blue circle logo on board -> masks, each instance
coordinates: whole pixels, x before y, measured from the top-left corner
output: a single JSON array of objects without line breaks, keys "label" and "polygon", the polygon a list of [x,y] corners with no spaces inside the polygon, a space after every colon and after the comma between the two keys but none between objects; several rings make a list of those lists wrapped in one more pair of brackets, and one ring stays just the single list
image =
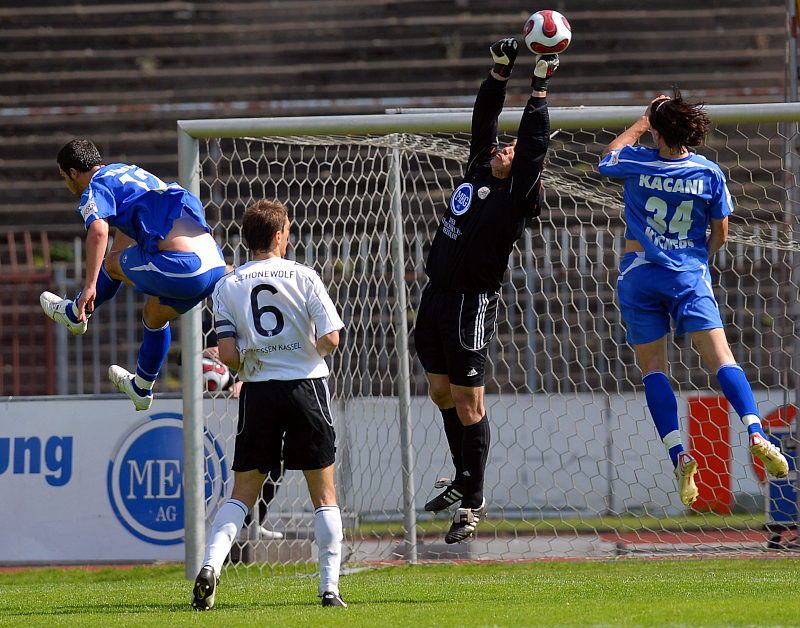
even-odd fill
[{"label": "blue circle logo on board", "polygon": [[[182,415],[175,413],[158,413],[151,415],[150,420],[138,426],[125,437],[109,464],[107,475],[107,486],[110,502],[118,519],[127,530],[140,539],[154,544],[169,545],[182,542],[184,537],[183,476],[183,428]],[[217,441],[206,430],[204,439],[205,471],[205,500],[223,497],[228,474],[222,449]]]},{"label": "blue circle logo on board", "polygon": [[471,183],[463,183],[454,191],[450,201],[450,209],[453,214],[457,216],[466,212],[470,207],[473,195],[473,187]]}]

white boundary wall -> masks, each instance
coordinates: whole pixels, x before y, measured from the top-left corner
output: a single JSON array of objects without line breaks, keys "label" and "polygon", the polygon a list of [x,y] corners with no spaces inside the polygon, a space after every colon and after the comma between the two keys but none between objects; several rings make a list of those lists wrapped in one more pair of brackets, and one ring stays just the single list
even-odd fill
[{"label": "white boundary wall", "polygon": [[[35,564],[174,561],[184,560],[183,500],[184,466],[180,431],[181,399],[158,397],[149,412],[134,412],[128,400],[110,396],[0,399],[0,540],[0,565]],[[535,519],[556,508],[573,513],[652,508],[654,504],[671,504],[653,515],[681,513],[670,468],[639,394],[611,396],[611,406],[593,405],[591,393],[571,397],[539,395],[514,403],[489,396],[488,411],[498,418],[486,481],[488,498],[494,509],[526,503]],[[399,472],[401,451],[384,444],[400,442],[397,398],[366,398],[334,406],[341,463],[339,481],[346,509],[362,517],[389,510],[402,516],[403,488]],[[440,418],[427,398],[411,399],[412,442],[418,467],[448,470],[444,446],[429,448],[429,438],[441,439]],[[218,426],[219,433],[205,435],[205,446],[213,463],[205,487],[210,499],[209,518],[230,492],[229,451],[214,443],[232,443],[233,421]],[[742,438],[743,428],[732,415],[732,485],[735,492],[758,494],[760,490]],[[312,512],[300,472],[289,472],[269,516],[281,519],[282,504],[302,504],[303,511]],[[784,391],[756,395],[760,406],[767,413],[784,403]],[[416,510],[420,512],[430,487],[416,485]],[[536,469],[536,476],[504,481],[504,475]],[[235,404],[234,399],[204,399],[206,412],[215,404]],[[358,489],[362,474],[371,474],[369,495]],[[383,451],[378,466],[370,453]],[[418,485],[431,479],[417,478]]]}]

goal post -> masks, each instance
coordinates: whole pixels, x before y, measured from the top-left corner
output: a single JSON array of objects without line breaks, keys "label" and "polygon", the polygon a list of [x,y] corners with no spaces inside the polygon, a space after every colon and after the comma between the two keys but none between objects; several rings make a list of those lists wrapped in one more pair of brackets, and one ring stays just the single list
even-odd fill
[{"label": "goal post", "polygon": [[[623,231],[621,187],[596,175],[601,148],[642,114],[644,106],[550,108],[552,139],[544,174],[544,212],[515,247],[501,298],[498,332],[489,349],[493,372],[487,384],[487,408],[494,432],[487,478],[490,512],[471,548],[455,554],[435,542],[444,518],[431,520],[421,507],[435,478],[451,471],[434,406],[425,396],[425,377],[411,350],[413,318],[424,282],[424,255],[467,156],[471,111],[305,117],[184,120],[178,122],[180,183],[199,196],[228,262],[247,259],[236,221],[251,202],[263,197],[284,201],[293,215],[292,256],[320,272],[348,326],[343,345],[333,357],[332,392],[338,419],[338,481],[352,560],[538,557],[646,551],[708,551],[707,532],[716,549],[760,549],[757,534],[771,521],[769,491],[743,450],[738,423],[686,342],[678,339],[669,347],[676,390],[682,401],[682,429],[704,455],[702,506],[691,513],[680,507],[666,457],[642,401],[640,377],[625,339],[612,291]],[[796,159],[800,103],[706,106],[714,130],[699,150],[726,170],[735,206],[729,245],[714,260],[719,285],[715,288],[736,357],[751,378],[762,413],[773,415],[775,432],[798,401],[798,205]],[[181,331],[183,363],[187,577],[194,578],[202,558],[206,520],[204,431],[224,424],[208,414],[197,364],[203,347],[201,306],[183,317]],[[500,142],[511,140],[519,124],[521,109],[506,109],[499,119]],[[295,510],[302,511],[301,488],[286,484]],[[298,563],[308,559],[274,551],[274,562]]]}]

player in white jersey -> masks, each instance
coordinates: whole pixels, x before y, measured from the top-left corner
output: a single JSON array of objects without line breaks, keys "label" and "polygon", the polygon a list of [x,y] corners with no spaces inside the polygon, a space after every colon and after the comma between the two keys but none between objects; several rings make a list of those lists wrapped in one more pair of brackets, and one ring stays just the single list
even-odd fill
[{"label": "player in white jersey", "polygon": [[254,258],[220,280],[212,296],[219,357],[243,381],[239,403],[239,419],[233,465],[235,475],[231,498],[222,505],[214,520],[203,566],[194,583],[192,606],[199,611],[213,608],[220,570],[270,470],[284,463],[284,468],[303,470],[314,509],[314,533],[319,552],[320,572],[319,592],[323,606],[345,606],[338,588],[343,532],[334,481],[335,438],[326,378],[330,372],[324,358],[339,345],[339,331],[344,325],[316,271],[306,266],[284,259],[288,243],[290,225],[287,209],[278,202],[258,201],[246,210],[242,226],[242,236]]},{"label": "player in white jersey", "polygon": [[[621,312],[626,324],[628,341],[633,345],[642,372],[646,399],[653,421],[673,463],[682,503],[690,506],[699,495],[695,480],[697,462],[682,443],[675,396],[668,378],[667,336],[674,320],[676,335],[688,334],[707,367],[715,371],[720,388],[748,429],[750,450],[774,477],[786,477],[789,465],[779,449],[766,438],[749,382],[742,368],[735,361],[723,328],[719,308],[713,293],[708,259],[728,240],[728,218],[733,209],[724,174],[716,164],[688,150],[701,143],[711,123],[700,106],[687,103],[676,88],[672,98],[662,95],[651,102],[643,116],[609,144],[598,166],[601,175],[624,178],[626,241],[617,287]],[[649,130],[658,148],[634,146],[641,136]]]}]

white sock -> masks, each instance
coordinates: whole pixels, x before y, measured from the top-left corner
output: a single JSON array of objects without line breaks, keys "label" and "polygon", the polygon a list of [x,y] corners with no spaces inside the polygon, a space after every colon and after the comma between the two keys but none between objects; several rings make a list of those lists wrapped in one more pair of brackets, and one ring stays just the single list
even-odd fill
[{"label": "white sock", "polygon": [[230,499],[221,506],[214,519],[203,565],[211,565],[218,576],[234,541],[243,525],[244,519],[248,512],[246,505],[238,500]]},{"label": "white sock", "polygon": [[329,591],[339,594],[339,580],[341,560],[341,546],[343,538],[343,533],[340,509],[338,506],[321,506],[315,510],[314,525],[315,538],[319,552],[320,574],[319,594]]},{"label": "white sock", "polygon": [[665,435],[662,441],[665,447],[668,451],[674,447],[682,444],[682,437],[680,431],[674,430]]},{"label": "white sock", "polygon": [[140,389],[145,390],[152,390],[154,387],[155,381],[151,381],[143,379],[140,375],[136,374],[135,373],[134,382]]},{"label": "white sock", "polygon": [[761,424],[761,419],[757,415],[753,414],[747,414],[743,416],[742,415],[741,420],[744,425],[749,427],[752,424]]}]

